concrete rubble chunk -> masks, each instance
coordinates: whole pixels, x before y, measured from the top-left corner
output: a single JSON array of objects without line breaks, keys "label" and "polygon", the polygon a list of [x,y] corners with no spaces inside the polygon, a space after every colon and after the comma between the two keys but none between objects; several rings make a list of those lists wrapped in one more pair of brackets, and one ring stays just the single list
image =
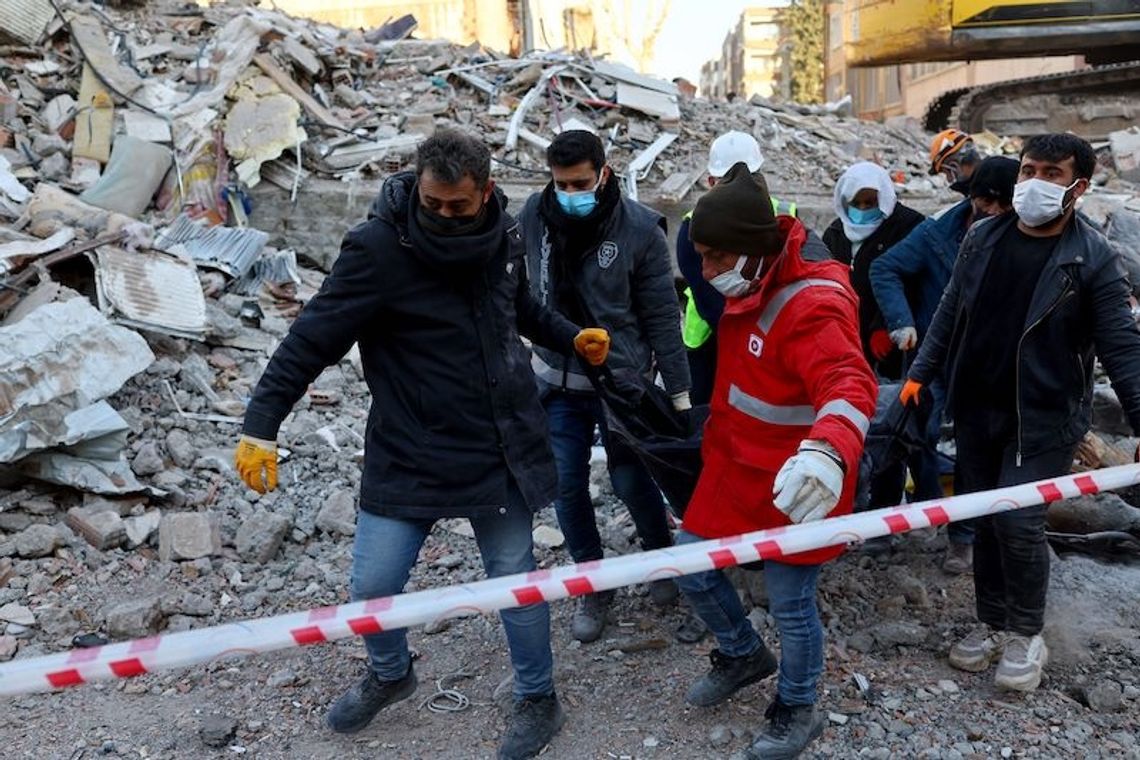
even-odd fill
[{"label": "concrete rubble chunk", "polygon": [[244,561],[265,564],[275,557],[292,527],[292,521],[283,515],[263,510],[259,510],[243,522],[235,537],[235,548]]},{"label": "concrete rubble chunk", "polygon": [[166,468],[156,443],[152,441],[146,441],[139,450],[132,461],[131,466],[136,475],[143,476],[157,475]]},{"label": "concrete rubble chunk", "polygon": [[159,528],[159,558],[164,561],[186,561],[200,559],[217,555],[221,550],[221,540],[219,523],[216,515],[209,513],[177,513],[163,515]]},{"label": "concrete rubble chunk", "polygon": [[206,746],[214,748],[225,748],[235,736],[238,726],[238,721],[233,717],[221,715],[207,715],[202,718],[199,728],[199,737]]},{"label": "concrete rubble chunk", "polygon": [[18,639],[14,636],[5,634],[0,636],[0,662],[8,661],[14,657],[18,649],[19,645]]},{"label": "concrete rubble chunk", "polygon": [[0,606],[0,620],[21,626],[29,627],[36,624],[36,619],[31,610],[27,607],[14,602]]},{"label": "concrete rubble chunk", "polygon": [[146,544],[159,528],[162,518],[162,513],[158,510],[150,510],[141,515],[128,517],[123,520],[127,546],[132,549]]},{"label": "concrete rubble chunk", "polygon": [[154,596],[128,600],[108,607],[104,612],[107,631],[112,638],[119,639],[139,638],[152,635],[158,631],[162,622],[162,614],[159,599]]},{"label": "concrete rubble chunk", "polygon": [[17,554],[21,557],[27,559],[34,559],[51,555],[61,543],[59,534],[52,526],[37,524],[29,527],[15,536],[15,546]]},{"label": "concrete rubble chunk", "polygon": [[352,491],[344,490],[339,490],[333,492],[325,501],[320,510],[316,519],[316,526],[324,532],[346,536],[354,536],[356,528],[356,497]]},{"label": "concrete rubble chunk", "polygon": [[126,538],[126,531],[123,519],[116,511],[89,507],[74,507],[68,511],[66,522],[68,526],[83,536],[85,540],[95,548],[101,551],[116,548],[121,545]]}]

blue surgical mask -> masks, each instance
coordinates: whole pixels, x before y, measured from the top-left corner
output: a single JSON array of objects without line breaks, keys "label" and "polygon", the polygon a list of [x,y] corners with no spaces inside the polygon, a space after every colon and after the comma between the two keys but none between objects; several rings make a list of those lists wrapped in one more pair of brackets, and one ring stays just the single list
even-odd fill
[{"label": "blue surgical mask", "polygon": [[884,218],[884,214],[882,210],[877,207],[869,209],[859,209],[852,206],[848,206],[847,211],[848,217],[853,224],[860,225],[869,225],[877,222]]},{"label": "blue surgical mask", "polygon": [[598,202],[596,193],[601,184],[601,178],[591,190],[572,192],[556,189],[555,194],[561,208],[568,216],[580,218],[587,216],[596,208]]}]

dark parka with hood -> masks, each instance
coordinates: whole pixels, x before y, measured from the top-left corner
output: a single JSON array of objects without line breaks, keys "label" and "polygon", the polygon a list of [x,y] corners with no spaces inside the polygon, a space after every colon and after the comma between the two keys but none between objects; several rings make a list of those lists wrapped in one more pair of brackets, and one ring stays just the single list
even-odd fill
[{"label": "dark parka with hood", "polygon": [[478,516],[506,506],[509,478],[513,476],[531,509],[542,509],[554,499],[556,478],[545,419],[521,334],[556,351],[572,353],[576,326],[544,308],[530,295],[520,232],[497,191],[488,202],[481,231],[459,237],[443,237],[426,232],[417,219],[418,195],[415,174],[406,171],[387,179],[365,222],[348,231],[332,271],[317,295],[308,303],[273,356],[247,408],[244,433],[273,441],[284,418],[320,371],[341,359],[355,342],[359,344],[365,378],[373,398],[367,424],[360,508],[373,513],[404,518]]}]

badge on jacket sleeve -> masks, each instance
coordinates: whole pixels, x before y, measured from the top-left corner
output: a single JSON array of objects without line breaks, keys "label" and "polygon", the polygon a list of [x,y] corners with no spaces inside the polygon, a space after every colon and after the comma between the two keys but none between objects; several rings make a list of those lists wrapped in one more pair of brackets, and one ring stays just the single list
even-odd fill
[{"label": "badge on jacket sleeve", "polygon": [[618,246],[613,241],[605,241],[600,246],[597,253],[599,267],[603,269],[609,268],[614,262],[618,256],[619,252]]},{"label": "badge on jacket sleeve", "polygon": [[763,348],[764,342],[762,338],[754,334],[750,334],[748,341],[748,352],[757,358],[760,358]]}]

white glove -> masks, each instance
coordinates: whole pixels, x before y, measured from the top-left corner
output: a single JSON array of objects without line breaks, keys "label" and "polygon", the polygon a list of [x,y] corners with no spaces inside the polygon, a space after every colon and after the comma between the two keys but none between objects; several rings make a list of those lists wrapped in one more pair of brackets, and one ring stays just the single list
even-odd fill
[{"label": "white glove", "polygon": [[671,396],[673,407],[676,411],[681,412],[690,410],[692,407],[689,391],[685,391]]},{"label": "white glove", "polygon": [[890,332],[889,337],[900,350],[907,351],[913,349],[917,343],[917,332],[915,328],[908,326]]},{"label": "white glove", "polygon": [[806,440],[800,443],[797,454],[789,458],[777,474],[773,489],[774,505],[794,523],[800,523],[823,519],[837,506],[843,487],[844,473],[838,453],[824,441]]}]

